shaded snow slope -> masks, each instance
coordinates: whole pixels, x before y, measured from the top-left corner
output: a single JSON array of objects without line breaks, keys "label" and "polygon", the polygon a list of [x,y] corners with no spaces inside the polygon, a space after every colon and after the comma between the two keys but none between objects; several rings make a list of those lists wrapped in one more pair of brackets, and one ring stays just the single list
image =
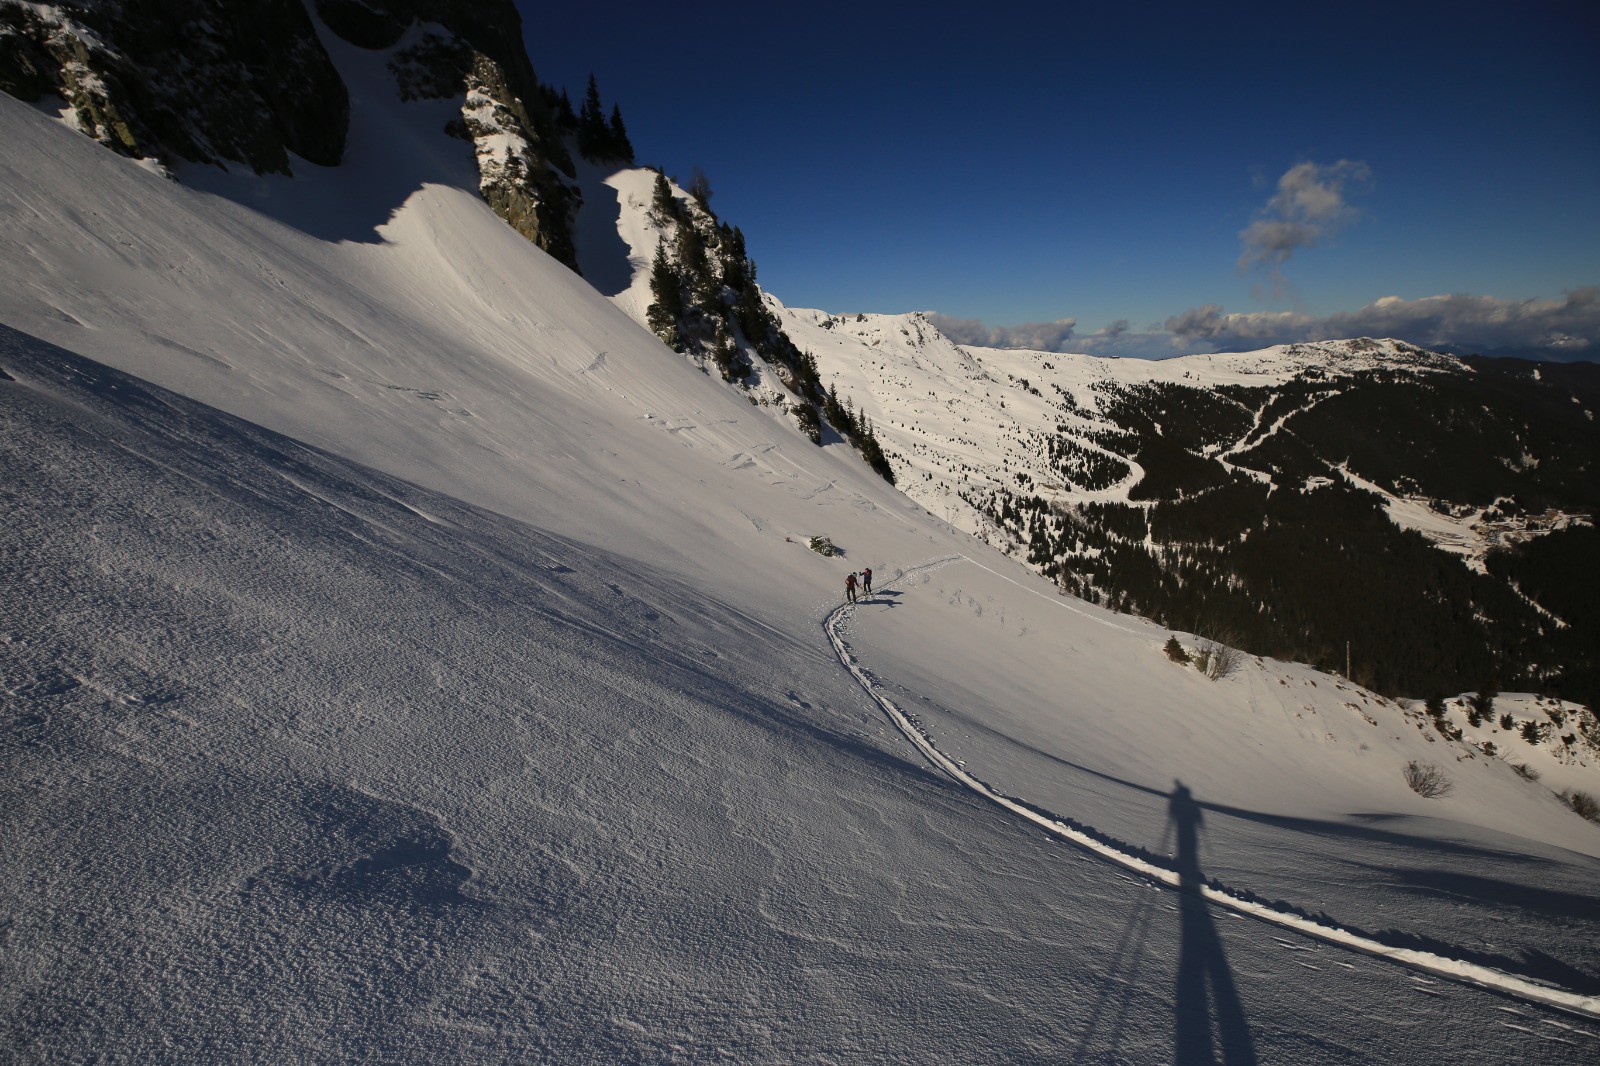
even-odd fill
[{"label": "shaded snow slope", "polygon": [[[1216,806],[1195,801],[1192,789],[1177,779],[1166,797],[1168,830],[1177,834],[1177,855],[1172,861],[1129,846],[1101,832],[999,791],[966,769],[966,761],[947,754],[914,713],[910,713],[885,694],[884,687],[863,668],[842,633],[860,607],[854,603],[838,606],[825,624],[839,660],[902,733],[928,761],[958,783],[1017,818],[1158,883],[1232,911],[1350,949],[1387,958],[1426,972],[1461,979],[1523,999],[1600,1017],[1600,995],[1585,995],[1508,973],[1499,959],[1500,967],[1465,957],[1460,948],[1435,942],[1421,949],[1415,936],[1398,943],[1392,935],[1355,932],[1322,913],[1314,914],[1265,900],[1258,893],[1235,890],[1212,875],[1202,880],[1198,864],[1197,827]],[[915,585],[930,571],[972,560],[954,556],[925,564],[898,577],[896,585]],[[869,606],[878,601],[869,596],[861,605]]]},{"label": "shaded snow slope", "polygon": [[[823,448],[662,347],[607,298],[503,226],[471,190],[440,181],[416,188],[368,240],[327,241],[249,206],[249,187],[225,197],[165,182],[0,97],[0,320],[7,518],[2,626],[9,810],[4,1038],[26,1059],[74,1058],[95,1047],[177,1057],[638,1060],[1185,1060],[1199,1031],[1268,1062],[1439,1057],[1437,1032],[1455,1033],[1460,1060],[1591,1056],[1596,1037],[1563,1017],[1232,921],[1052,842],[928,770],[834,659],[821,626],[847,570],[870,564],[888,590],[848,631],[866,667],[993,785],[1193,871],[1225,866],[1227,881],[1367,929],[1396,928],[1573,986],[1594,981],[1596,830],[1497,762],[1452,765],[1457,794],[1423,802],[1404,788],[1400,767],[1439,749],[1405,712],[1301,668],[1268,662],[1216,685],[1161,658],[1166,632],[1065,598],[884,485],[844,447]],[[892,587],[896,573],[951,555],[968,560]],[[800,542],[827,533],[847,554],[824,560]],[[1179,777],[1202,807],[1175,806]]]}]

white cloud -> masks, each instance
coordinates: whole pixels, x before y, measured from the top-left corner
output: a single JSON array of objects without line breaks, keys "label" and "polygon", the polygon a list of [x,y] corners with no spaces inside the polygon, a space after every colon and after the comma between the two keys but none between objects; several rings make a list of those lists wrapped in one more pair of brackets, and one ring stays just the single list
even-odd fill
[{"label": "white cloud", "polygon": [[1073,338],[1077,320],[1073,318],[1064,318],[1049,322],[1028,323],[1012,326],[988,326],[976,319],[963,319],[931,312],[926,316],[944,335],[959,344],[996,348],[1014,348],[1038,351],[1061,351],[1076,350],[1067,344]]},{"label": "white cloud", "polygon": [[1346,201],[1346,190],[1353,192],[1370,182],[1371,168],[1361,161],[1341,160],[1326,166],[1310,162],[1298,163],[1280,176],[1275,194],[1258,214],[1257,218],[1239,234],[1243,247],[1237,266],[1242,275],[1258,269],[1264,272],[1275,294],[1281,293],[1286,283],[1281,269],[1296,252],[1332,235],[1358,217],[1356,209]]},{"label": "white cloud", "polygon": [[1502,349],[1539,358],[1600,359],[1600,285],[1576,289],[1560,299],[1503,300],[1490,296],[1460,294],[1432,296],[1413,300],[1387,295],[1359,309],[1320,317],[1297,311],[1227,313],[1219,304],[1204,304],[1138,330],[1122,319],[1088,334],[1076,333],[1076,319],[991,328],[978,321],[928,313],[935,326],[959,344],[1126,357],[1159,358],[1192,352],[1247,351],[1279,344],[1360,337],[1395,338],[1425,347],[1461,349],[1490,353]]},{"label": "white cloud", "polygon": [[1358,310],[1319,317],[1293,311],[1226,314],[1219,305],[1210,304],[1170,317],[1164,325],[1177,345],[1187,347],[1200,343],[1214,349],[1248,349],[1276,344],[1363,336],[1399,338],[1423,346],[1451,346],[1489,351],[1497,349],[1541,350],[1564,355],[1600,354],[1600,286],[1576,289],[1561,299],[1502,300],[1491,296],[1460,294],[1431,296],[1413,301],[1388,295]]}]

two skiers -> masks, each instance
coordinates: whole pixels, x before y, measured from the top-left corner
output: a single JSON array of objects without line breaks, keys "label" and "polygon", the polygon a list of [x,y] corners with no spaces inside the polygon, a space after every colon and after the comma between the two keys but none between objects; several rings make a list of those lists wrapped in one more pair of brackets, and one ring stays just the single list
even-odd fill
[{"label": "two skiers", "polygon": [[[847,601],[853,604],[857,602],[858,576],[854,571],[846,575],[846,593]],[[870,567],[865,567],[858,577],[864,593],[869,597],[872,592],[872,572]]]}]

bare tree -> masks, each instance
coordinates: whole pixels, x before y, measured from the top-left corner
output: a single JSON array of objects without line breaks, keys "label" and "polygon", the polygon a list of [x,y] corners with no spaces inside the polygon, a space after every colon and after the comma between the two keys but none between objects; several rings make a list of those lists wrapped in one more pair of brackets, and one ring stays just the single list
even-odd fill
[{"label": "bare tree", "polygon": [[1556,795],[1576,813],[1590,821],[1600,824],[1600,803],[1591,794],[1578,790],[1564,790]]},{"label": "bare tree", "polygon": [[713,191],[710,181],[704,172],[699,166],[694,166],[690,183],[686,191],[702,205],[708,207]]},{"label": "bare tree", "polygon": [[1407,785],[1415,792],[1425,798],[1441,798],[1453,792],[1453,784],[1440,767],[1434,764],[1410,761],[1405,768],[1404,773]]},{"label": "bare tree", "polygon": [[1243,653],[1238,649],[1228,644],[1208,638],[1201,638],[1192,659],[1196,666],[1205,676],[1214,681],[1221,680],[1237,672],[1243,661]]}]

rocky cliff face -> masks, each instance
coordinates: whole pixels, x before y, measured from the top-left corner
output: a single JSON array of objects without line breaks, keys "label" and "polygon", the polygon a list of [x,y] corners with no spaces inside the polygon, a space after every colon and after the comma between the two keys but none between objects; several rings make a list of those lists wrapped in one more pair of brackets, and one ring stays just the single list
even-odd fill
[{"label": "rocky cliff face", "polygon": [[134,0],[27,5],[9,0],[0,4],[0,89],[31,102],[53,93],[69,105],[81,129],[114,149],[138,158],[245,164],[260,172],[289,173],[289,152],[325,166],[340,162],[348,118],[348,96],[300,0]]},{"label": "rocky cliff face", "polygon": [[521,19],[510,0],[254,0],[83,0],[50,4],[0,0],[0,90],[27,101],[60,98],[82,131],[120,153],[173,166],[183,161],[250,167],[259,173],[292,173],[292,155],[326,167],[341,162],[349,119],[349,93],[318,34],[313,12],[334,35],[366,49],[392,50],[397,92],[407,99],[462,99],[462,118],[447,131],[472,143],[486,200],[518,232],[576,270],[571,231],[579,200],[552,95],[539,84],[522,45]]},{"label": "rocky cliff face", "polygon": [[581,195],[570,180],[575,173],[559,121],[550,105],[551,94],[538,82],[522,46],[520,18],[509,0],[423,4],[415,0],[322,0],[318,11],[332,30],[361,47],[397,49],[390,65],[403,99],[462,99],[461,121],[449,124],[448,132],[472,143],[480,176],[480,190],[493,209],[518,232],[573,269],[578,269],[571,234]]}]

